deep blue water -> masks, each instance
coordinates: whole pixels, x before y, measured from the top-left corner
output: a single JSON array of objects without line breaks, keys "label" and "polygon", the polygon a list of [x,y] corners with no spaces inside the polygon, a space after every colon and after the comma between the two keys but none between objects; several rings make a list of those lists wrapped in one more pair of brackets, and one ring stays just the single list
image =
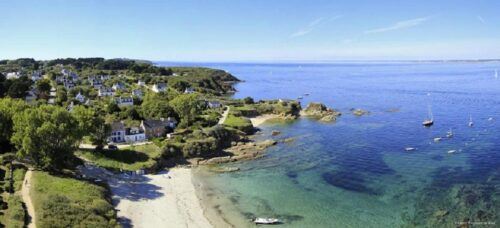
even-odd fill
[{"label": "deep blue water", "polygon": [[[462,222],[500,224],[500,79],[495,79],[494,70],[500,67],[500,62],[478,63],[386,63],[276,64],[203,64],[207,66],[226,70],[244,81],[236,86],[238,91],[234,96],[238,98],[249,96],[259,99],[294,98],[304,95],[303,106],[312,101],[321,102],[344,113],[335,123],[323,123],[303,118],[287,124],[269,124],[262,126],[262,138],[270,137],[271,130],[279,130],[283,133],[275,138],[295,138],[294,142],[279,145],[270,149],[265,158],[229,165],[240,167],[242,171],[203,177],[218,198],[212,202],[232,223],[249,225],[234,217],[247,218],[254,216],[276,216],[285,220],[284,227],[454,227]],[[426,116],[429,104],[432,108],[435,124],[429,128],[422,127],[421,123]],[[360,108],[370,111],[369,115],[358,117],[350,113],[350,108]],[[451,139],[444,136],[450,128],[455,133]],[[404,147],[416,147],[417,151],[405,152]],[[474,122],[474,127],[467,126],[470,116]],[[445,137],[440,142],[433,142],[436,137]]]}]

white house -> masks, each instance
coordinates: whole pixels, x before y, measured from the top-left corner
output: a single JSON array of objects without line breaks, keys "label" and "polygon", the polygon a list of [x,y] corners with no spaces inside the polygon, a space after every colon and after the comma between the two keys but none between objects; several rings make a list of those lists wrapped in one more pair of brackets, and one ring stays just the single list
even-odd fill
[{"label": "white house", "polygon": [[124,83],[120,82],[116,82],[118,83],[113,84],[112,88],[114,91],[121,90],[125,89],[125,87]]},{"label": "white house", "polygon": [[140,80],[138,80],[137,85],[142,87],[143,86],[147,85],[146,84],[144,81]]},{"label": "white house", "polygon": [[86,97],[79,92],[75,97],[75,99],[81,103],[81,104],[85,103]]},{"label": "white house", "polygon": [[154,84],[152,88],[152,91],[156,92],[154,93],[165,92],[167,90],[167,86],[166,83],[157,83],[159,84]]},{"label": "white house", "polygon": [[100,87],[98,91],[98,95],[99,97],[114,96],[114,92],[111,88],[105,87]]},{"label": "white house", "polygon": [[207,101],[207,104],[208,108],[219,108],[223,105],[218,101]]},{"label": "white house", "polygon": [[31,75],[31,80],[35,82],[40,80],[42,79],[42,75],[41,71],[34,71]]},{"label": "white house", "polygon": [[17,79],[21,77],[21,73],[19,72],[10,72],[6,74],[6,78],[9,79]]},{"label": "white house", "polygon": [[131,127],[133,128],[128,128],[126,129],[124,138],[125,142],[130,143],[145,141],[146,140],[146,136],[144,131],[140,128],[136,127]]},{"label": "white house", "polygon": [[136,98],[142,99],[143,95],[143,94],[142,90],[138,89],[136,89],[132,91],[132,96],[134,97],[138,97]]},{"label": "white house", "polygon": [[66,89],[69,90],[75,87],[75,84],[73,82],[69,81],[65,81],[63,84]]},{"label": "white house", "polygon": [[111,124],[111,133],[109,139],[109,141],[117,143],[120,142],[124,142],[125,140],[125,127],[123,123],[121,122],[116,121]]},{"label": "white house", "polygon": [[133,98],[131,97],[119,97],[115,99],[116,104],[121,107],[124,106],[133,106]]},{"label": "white house", "polygon": [[190,88],[186,88],[184,92],[186,94],[190,94],[195,92],[195,90],[193,88],[189,87]]}]

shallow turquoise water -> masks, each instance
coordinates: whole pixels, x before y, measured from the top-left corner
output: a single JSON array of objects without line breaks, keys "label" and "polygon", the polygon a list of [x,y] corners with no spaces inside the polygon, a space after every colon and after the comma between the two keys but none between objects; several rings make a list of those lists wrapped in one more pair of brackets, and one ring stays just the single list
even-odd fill
[{"label": "shallow turquoise water", "polygon": [[[258,99],[295,98],[309,92],[302,102],[320,101],[344,113],[336,123],[327,124],[304,118],[288,124],[270,124],[262,126],[262,138],[270,137],[271,130],[279,130],[283,133],[275,138],[296,138],[294,142],[270,148],[264,158],[230,165],[240,167],[242,171],[204,177],[214,194],[230,201],[213,202],[223,214],[248,218],[256,216],[272,216],[284,219],[284,227],[454,227],[461,222],[480,223],[499,224],[500,204],[500,81],[494,78],[494,70],[500,67],[498,63],[354,63],[320,64],[206,64],[210,66],[225,69],[246,82],[238,84],[236,97],[252,96]],[[431,128],[422,128],[421,123],[426,116],[428,104],[432,105],[435,123]],[[369,115],[357,117],[349,113],[351,108],[361,108],[371,111]],[[470,115],[475,121],[474,127],[466,126]],[[452,128],[455,136],[448,140],[445,135]],[[407,152],[404,147],[416,147],[417,151]],[[445,137],[441,142],[433,142],[435,137]],[[448,150],[457,150],[449,155]]]}]

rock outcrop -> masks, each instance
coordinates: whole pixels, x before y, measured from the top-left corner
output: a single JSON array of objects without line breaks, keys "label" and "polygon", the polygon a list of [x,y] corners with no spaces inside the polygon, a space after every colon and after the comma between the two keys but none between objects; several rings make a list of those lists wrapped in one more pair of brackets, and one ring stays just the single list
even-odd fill
[{"label": "rock outcrop", "polygon": [[303,116],[315,118],[323,122],[328,122],[335,121],[337,117],[341,115],[341,113],[333,109],[326,107],[324,104],[311,102],[308,105],[305,109],[301,111],[301,115]]}]

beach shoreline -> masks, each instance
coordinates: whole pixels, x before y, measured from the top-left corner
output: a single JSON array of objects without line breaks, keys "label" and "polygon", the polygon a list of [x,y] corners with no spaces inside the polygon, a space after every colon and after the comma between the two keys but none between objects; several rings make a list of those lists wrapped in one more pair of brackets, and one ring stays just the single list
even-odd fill
[{"label": "beach shoreline", "polygon": [[270,120],[280,118],[280,116],[276,114],[265,114],[250,118],[250,122],[251,121],[253,126],[256,127],[260,126],[261,125]]}]

